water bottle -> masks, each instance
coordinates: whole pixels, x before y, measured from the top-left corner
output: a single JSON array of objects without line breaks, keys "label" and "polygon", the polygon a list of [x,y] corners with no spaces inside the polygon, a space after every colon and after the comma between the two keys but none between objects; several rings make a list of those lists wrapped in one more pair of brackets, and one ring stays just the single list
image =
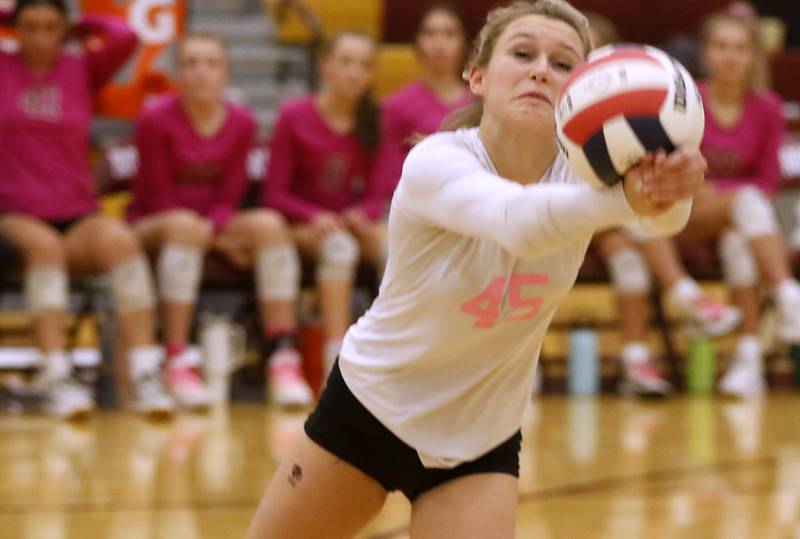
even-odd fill
[{"label": "water bottle", "polygon": [[599,360],[597,334],[592,328],[583,327],[572,330],[569,338],[568,377],[568,385],[569,393],[573,395],[591,396],[598,394],[599,378],[598,368]]},{"label": "water bottle", "polygon": [[210,314],[205,314],[202,319],[201,324],[200,342],[203,356],[203,369],[209,390],[211,403],[215,405],[224,405],[229,401],[230,379],[232,371],[243,363],[245,348],[245,337],[243,328],[230,322],[227,317]]},{"label": "water bottle", "polygon": [[712,392],[714,388],[716,370],[715,363],[715,348],[713,339],[705,337],[695,337],[690,340],[687,351],[686,364],[686,387],[689,392],[695,394],[708,394]]}]

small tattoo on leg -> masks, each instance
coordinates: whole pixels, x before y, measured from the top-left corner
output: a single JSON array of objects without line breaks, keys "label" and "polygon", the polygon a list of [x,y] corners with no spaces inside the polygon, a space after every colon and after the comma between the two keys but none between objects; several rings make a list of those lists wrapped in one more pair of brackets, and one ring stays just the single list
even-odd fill
[{"label": "small tattoo on leg", "polygon": [[299,482],[301,481],[303,472],[299,465],[294,464],[292,468],[290,476],[288,478],[289,483],[292,487],[296,487]]}]

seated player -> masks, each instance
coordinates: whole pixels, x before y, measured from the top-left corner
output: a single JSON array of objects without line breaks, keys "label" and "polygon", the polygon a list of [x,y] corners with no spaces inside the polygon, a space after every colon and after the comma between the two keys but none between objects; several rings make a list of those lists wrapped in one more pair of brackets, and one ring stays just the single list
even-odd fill
[{"label": "seated player", "polygon": [[296,324],[295,307],[299,284],[299,261],[285,222],[278,212],[261,209],[238,211],[247,186],[246,160],[255,142],[256,124],[249,110],[226,99],[224,94],[228,79],[228,64],[225,46],[218,37],[208,34],[195,34],[184,38],[178,46],[179,92],[158,99],[142,113],[136,128],[136,142],[140,158],[140,170],[133,187],[133,200],[129,214],[146,250],[157,255],[157,280],[162,308],[167,361],[166,369],[168,386],[180,404],[190,408],[206,406],[208,394],[199,370],[188,362],[189,331],[206,253],[214,250],[238,268],[255,271],[256,290],[266,338],[271,341],[271,355],[267,362],[271,399],[278,404],[303,406],[311,403],[312,394],[302,375],[300,355],[296,347]]},{"label": "seated player", "polygon": [[[68,307],[68,274],[109,274],[115,307],[119,316],[121,345],[127,352],[128,372],[133,392],[133,408],[146,413],[170,412],[175,405],[161,385],[161,350],[154,345],[154,293],[149,269],[134,232],[124,223],[97,214],[98,205],[87,160],[92,93],[109,79],[130,56],[138,43],[135,34],[120,20],[88,15],[71,28],[64,0],[17,0],[12,19],[18,37],[19,49],[12,52],[0,51],[0,141],[0,231],[22,255],[25,300],[34,320],[35,339],[43,360],[38,380],[47,394],[46,410],[60,417],[84,415],[95,407],[91,391],[72,376],[72,362],[66,350],[65,313]],[[100,38],[92,48],[73,47],[64,43],[69,35]]]},{"label": "seated player", "polygon": [[313,94],[287,102],[281,109],[271,143],[271,155],[263,191],[263,205],[279,210],[291,223],[292,235],[302,255],[316,262],[316,279],[322,323],[325,334],[324,358],[328,371],[338,354],[342,339],[350,323],[350,301],[356,269],[361,257],[370,262],[381,272],[385,263],[386,249],[386,227],[383,219],[387,206],[387,189],[382,180],[387,174],[382,169],[389,161],[381,144],[379,111],[370,94],[376,59],[376,44],[369,36],[347,31],[335,37],[323,47],[319,61],[321,88]]}]

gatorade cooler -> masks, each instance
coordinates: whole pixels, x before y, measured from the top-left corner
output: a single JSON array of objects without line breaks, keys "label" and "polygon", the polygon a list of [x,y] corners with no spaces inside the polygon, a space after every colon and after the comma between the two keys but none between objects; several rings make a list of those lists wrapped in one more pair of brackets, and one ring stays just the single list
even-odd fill
[{"label": "gatorade cooler", "polygon": [[101,90],[95,101],[95,112],[104,116],[123,118],[135,118],[148,97],[164,93],[172,89],[170,74],[172,63],[171,49],[184,33],[187,7],[187,0],[80,0],[81,12],[114,16],[125,19],[140,39],[140,46],[131,59],[117,74],[114,79]]}]

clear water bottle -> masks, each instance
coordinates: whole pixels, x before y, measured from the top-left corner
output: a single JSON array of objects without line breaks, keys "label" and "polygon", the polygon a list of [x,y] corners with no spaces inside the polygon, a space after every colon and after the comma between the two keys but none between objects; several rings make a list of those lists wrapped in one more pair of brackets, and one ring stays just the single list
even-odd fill
[{"label": "clear water bottle", "polygon": [[599,384],[599,358],[597,334],[593,329],[586,327],[581,327],[573,330],[569,336],[568,377],[568,387],[570,395],[591,396],[598,394]]}]

